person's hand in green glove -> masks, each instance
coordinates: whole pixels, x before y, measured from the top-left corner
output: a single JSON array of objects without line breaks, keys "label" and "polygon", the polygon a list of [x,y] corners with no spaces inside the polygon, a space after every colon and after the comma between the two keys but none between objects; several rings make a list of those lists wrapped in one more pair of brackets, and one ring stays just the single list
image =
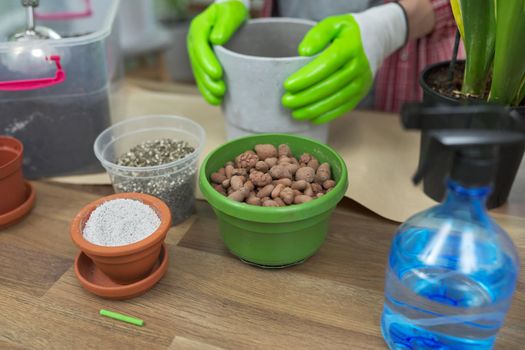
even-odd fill
[{"label": "person's hand in green glove", "polygon": [[292,117],[298,120],[309,120],[314,124],[320,124],[333,120],[347,111],[353,109],[369,91],[373,83],[373,77],[382,61],[405,43],[407,36],[407,21],[403,9],[397,4],[385,4],[357,14],[348,14],[326,18],[309,31],[299,46],[298,51],[301,56],[311,56],[319,54],[313,61],[289,77],[284,84],[286,92],[282,99],[283,106],[292,110]]},{"label": "person's hand in green glove", "polygon": [[246,6],[242,1],[236,0],[217,2],[211,5],[203,12],[194,19],[191,23],[187,40],[189,56],[195,78],[199,89],[203,96],[210,104],[217,105],[221,103],[226,89],[223,79],[223,70],[212,49],[212,45],[222,45],[227,42],[241,24],[245,21],[248,16],[248,11]]}]

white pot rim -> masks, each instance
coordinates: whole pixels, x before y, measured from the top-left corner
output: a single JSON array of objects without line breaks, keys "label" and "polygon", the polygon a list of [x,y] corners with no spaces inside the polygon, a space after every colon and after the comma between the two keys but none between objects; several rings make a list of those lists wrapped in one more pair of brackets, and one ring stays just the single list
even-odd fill
[{"label": "white pot rim", "polygon": [[[248,60],[259,61],[273,61],[271,62],[280,61],[307,61],[311,60],[313,56],[272,57],[256,56],[244,54],[239,53],[226,48],[222,45],[215,45],[214,48],[215,51],[225,55]],[[312,27],[316,25],[317,22],[310,20],[295,18],[277,17],[273,17],[269,18],[262,18],[254,19],[247,21],[245,25],[255,24],[262,23],[278,23],[301,24],[308,25]]]}]

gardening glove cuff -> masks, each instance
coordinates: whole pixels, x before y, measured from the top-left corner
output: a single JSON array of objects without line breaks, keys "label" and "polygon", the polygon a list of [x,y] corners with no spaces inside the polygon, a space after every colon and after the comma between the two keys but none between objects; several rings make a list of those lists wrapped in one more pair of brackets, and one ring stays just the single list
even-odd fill
[{"label": "gardening glove cuff", "polygon": [[250,0],[216,0],[213,2],[218,3],[220,3],[234,1],[238,1],[243,3],[248,10],[250,7]]},{"label": "gardening glove cuff", "polygon": [[405,44],[408,36],[408,25],[405,12],[401,5],[394,3],[381,6],[375,7],[360,13],[352,14],[359,27],[364,50],[369,62],[370,68],[374,75],[385,59]]}]

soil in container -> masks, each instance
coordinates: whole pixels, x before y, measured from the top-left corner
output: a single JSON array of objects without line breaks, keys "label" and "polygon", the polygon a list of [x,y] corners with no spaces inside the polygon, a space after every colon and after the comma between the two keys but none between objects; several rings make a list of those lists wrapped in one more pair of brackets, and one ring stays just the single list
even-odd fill
[{"label": "soil in container", "polygon": [[[66,44],[47,45],[43,42],[35,44],[45,56],[56,55],[60,58],[60,64],[65,75],[65,80],[57,84],[41,88],[28,88],[24,90],[8,91],[0,91],[0,134],[6,134],[17,138],[23,142],[25,147],[25,154],[23,167],[25,176],[30,179],[46,177],[98,172],[103,171],[93,152],[93,144],[98,134],[110,125],[109,81],[111,64],[108,60],[105,45],[89,44],[77,44],[70,46]],[[36,59],[32,53],[34,46],[29,44],[20,46],[21,53],[14,55],[9,51],[2,54],[2,60],[10,64],[0,64],[0,76],[2,81],[25,80],[54,76],[58,68],[48,60]],[[28,68],[25,63],[31,64]]]},{"label": "soil in container", "polygon": [[[431,90],[448,98],[456,100],[458,104],[468,101],[468,103],[486,103],[490,89],[491,83],[490,76],[487,81],[485,91],[483,96],[479,97],[466,96],[461,92],[465,66],[465,61],[458,61],[455,66],[453,71],[452,80],[449,77],[449,68],[448,64],[439,64],[434,67],[434,69],[430,69],[427,74],[423,76],[424,82]],[[520,103],[519,107],[525,107],[525,99]]]},{"label": "soil in container", "polygon": [[0,134],[6,134],[15,137],[24,143],[25,148],[23,168],[25,176],[30,179],[61,175],[98,172],[102,169],[92,150],[96,136],[110,124],[110,115],[109,98],[107,88],[102,91],[90,94],[70,96],[47,96],[38,98],[6,100],[0,103]]}]

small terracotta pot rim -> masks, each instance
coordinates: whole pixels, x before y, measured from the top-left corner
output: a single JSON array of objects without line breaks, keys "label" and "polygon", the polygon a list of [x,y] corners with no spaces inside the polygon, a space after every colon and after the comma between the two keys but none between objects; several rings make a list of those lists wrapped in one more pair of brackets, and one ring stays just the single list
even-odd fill
[{"label": "small terracotta pot rim", "polygon": [[[160,241],[163,241],[171,225],[171,213],[169,208],[162,200],[150,195],[139,193],[119,193],[103,197],[90,203],[80,210],[72,222],[70,228],[71,237],[74,243],[84,252],[89,255],[108,256],[123,256],[130,255],[148,248],[156,244]],[[115,199],[131,199],[140,201],[149,206],[155,209],[161,221],[160,226],[150,235],[144,239],[134,243],[120,246],[102,246],[94,244],[84,239],[81,225],[84,219],[90,215],[92,211],[105,202],[110,201]]]},{"label": "small terracotta pot rim", "polygon": [[[11,160],[4,164],[0,164],[0,180],[10,175],[21,167],[22,163],[22,159],[24,148],[22,142],[17,139],[13,137],[1,135],[0,138],[0,145],[2,140],[10,141],[20,149],[16,149],[12,147],[7,147],[11,150],[17,154]],[[0,146],[0,150],[5,147]]]}]

